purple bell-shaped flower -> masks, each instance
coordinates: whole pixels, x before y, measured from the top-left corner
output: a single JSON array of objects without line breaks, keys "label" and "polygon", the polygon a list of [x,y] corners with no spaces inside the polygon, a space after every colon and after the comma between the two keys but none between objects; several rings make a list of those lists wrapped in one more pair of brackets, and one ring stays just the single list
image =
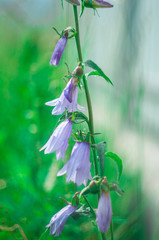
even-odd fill
[{"label": "purple bell-shaped flower", "polygon": [[56,234],[55,235],[55,237],[60,235],[69,216],[74,213],[77,208],[77,206],[67,205],[58,212],[51,218],[50,223],[45,227],[50,228],[50,235]]},{"label": "purple bell-shaped flower", "polygon": [[58,173],[57,176],[60,176],[66,174],[66,182],[72,181],[78,185],[79,186],[83,184],[86,186],[88,179],[92,180],[91,174],[90,171],[91,166],[90,159],[90,147],[88,143],[84,142],[76,142],[72,150],[71,156],[67,163],[64,166]]},{"label": "purple bell-shaped flower", "polygon": [[77,110],[78,108],[80,111],[84,111],[87,110],[83,107],[77,104],[78,88],[73,82],[73,78],[71,78],[67,84],[59,98],[56,99],[48,102],[45,104],[49,106],[54,106],[56,107],[52,110],[52,114],[55,115],[59,115],[63,113],[67,108],[68,112],[73,112]]},{"label": "purple bell-shaped flower", "polygon": [[112,215],[111,199],[110,196],[109,192],[107,192],[103,191],[99,200],[98,207],[96,214],[96,219],[99,230],[103,233],[107,232],[109,226],[111,221]]},{"label": "purple bell-shaped flower", "polygon": [[48,154],[53,152],[56,151],[56,157],[58,161],[60,158],[64,158],[62,159],[65,160],[65,152],[68,146],[68,141],[70,137],[72,130],[73,122],[67,119],[60,124],[58,126],[54,131],[53,133],[46,144],[40,149],[40,151],[44,149],[45,149],[45,154]]}]

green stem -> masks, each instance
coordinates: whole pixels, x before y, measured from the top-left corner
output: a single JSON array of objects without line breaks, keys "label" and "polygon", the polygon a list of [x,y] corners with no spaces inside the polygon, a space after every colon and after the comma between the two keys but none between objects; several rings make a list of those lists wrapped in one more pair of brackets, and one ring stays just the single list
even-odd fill
[{"label": "green stem", "polygon": [[[94,144],[95,144],[94,133],[93,118],[93,114],[92,109],[91,100],[87,84],[87,80],[85,74],[83,76],[83,81],[84,87],[87,103],[88,108],[89,122],[89,129],[91,136],[91,143]],[[77,6],[73,6],[75,22],[76,34],[75,36],[77,48],[79,61],[82,63],[83,62],[81,48],[80,40],[79,25],[78,17]],[[95,175],[97,175],[99,174],[98,167],[97,163],[96,152],[95,148],[92,149],[93,153],[93,159]],[[106,240],[106,235],[100,232],[102,239],[102,240]],[[85,199],[87,202],[89,204],[88,200],[86,199]],[[99,199],[99,193],[98,195],[98,201]],[[90,207],[91,209],[91,206]]]},{"label": "green stem", "polygon": [[91,211],[94,217],[96,217],[96,215],[91,205],[87,199],[86,196],[83,195],[83,197],[90,208]]},{"label": "green stem", "polygon": [[[94,135],[93,117],[92,107],[91,102],[90,96],[87,84],[86,76],[84,74],[83,77],[83,81],[85,92],[87,103],[88,108],[89,122],[89,129],[91,136],[91,140],[92,144],[95,144]],[[80,41],[79,24],[78,19],[77,6],[73,6],[75,22],[76,32],[76,36],[75,36],[77,48],[79,60],[80,62],[84,61],[82,59],[82,55]],[[98,175],[98,168],[96,154],[95,148],[93,148],[93,161],[94,165],[95,175]]]},{"label": "green stem", "polygon": [[113,231],[113,221],[111,220],[110,226],[111,236],[111,240],[114,240]]},{"label": "green stem", "polygon": [[106,237],[104,233],[101,233],[102,240],[106,240]]}]

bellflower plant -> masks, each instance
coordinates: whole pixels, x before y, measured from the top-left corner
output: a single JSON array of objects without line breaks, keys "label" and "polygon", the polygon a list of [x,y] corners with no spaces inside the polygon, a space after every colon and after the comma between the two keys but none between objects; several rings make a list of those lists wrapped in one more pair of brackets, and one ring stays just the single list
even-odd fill
[{"label": "bellflower plant", "polygon": [[[122,161],[117,154],[110,152],[106,152],[106,145],[105,141],[97,142],[96,135],[94,131],[93,113],[91,99],[88,86],[87,81],[92,75],[104,78],[108,84],[112,84],[111,80],[107,77],[103,71],[96,63],[89,59],[83,62],[80,39],[78,12],[77,8],[80,4],[82,9],[81,14],[88,8],[111,8],[114,6],[107,2],[100,0],[81,0],[81,5],[78,0],[65,0],[73,5],[75,28],[69,27],[62,31],[62,35],[56,46],[51,59],[50,64],[57,66],[63,53],[68,40],[70,38],[75,38],[78,56],[78,62],[77,66],[72,73],[68,73],[67,77],[69,80],[59,98],[53,100],[46,103],[49,106],[53,106],[52,115],[61,115],[60,118],[61,123],[56,128],[47,142],[41,149],[41,150],[45,149],[45,154],[55,152],[57,160],[61,158],[65,159],[65,153],[66,149],[70,150],[68,146],[68,142],[71,136],[73,124],[77,126],[77,131],[74,135],[76,143],[74,145],[69,159],[62,168],[62,169],[57,172],[57,177],[66,174],[66,183],[71,181],[78,186],[84,185],[85,186],[81,191],[76,193],[72,199],[71,204],[62,198],[67,204],[67,206],[63,208],[53,216],[50,222],[46,227],[50,229],[50,234],[57,236],[61,233],[68,217],[72,215],[72,214],[78,218],[82,216],[94,218],[98,227],[102,240],[106,240],[106,235],[109,227],[110,227],[111,239],[113,239],[113,233],[112,210],[110,192],[115,191],[118,195],[122,195],[122,191],[118,185],[113,182],[119,182],[123,170]],[[112,182],[108,182],[105,173],[105,158],[109,158],[114,161],[115,161],[118,166],[118,179],[116,179]],[[88,116],[81,112],[87,109],[77,104],[78,91],[78,87],[85,92],[87,106],[88,112]],[[89,194],[93,196],[97,194],[98,196],[98,203],[96,198],[94,201],[94,205],[98,206],[96,213],[86,196]],[[94,70],[86,74],[85,72],[85,67],[88,67]],[[87,206],[87,215],[84,211],[86,204]],[[73,33],[69,38],[68,34],[68,31]],[[91,166],[93,165],[94,172],[91,172]],[[84,128],[82,131],[83,124],[85,124]],[[75,196],[80,193],[79,197]],[[77,209],[81,204],[81,208]]]},{"label": "bellflower plant", "polygon": [[60,176],[66,174],[66,182],[67,182],[71,181],[75,183],[79,186],[82,184],[83,184],[86,186],[88,179],[92,179],[90,171],[91,166],[90,159],[90,148],[88,143],[84,142],[77,142],[74,146],[72,150],[71,156],[69,160],[64,166],[58,173],[57,176]]},{"label": "bellflower plant", "polygon": [[77,105],[78,88],[73,82],[73,78],[71,78],[67,84],[59,98],[56,99],[48,102],[46,103],[45,104],[49,106],[54,106],[56,107],[52,110],[52,114],[55,115],[59,115],[63,113],[67,108],[68,112],[75,112],[77,109],[81,111],[86,111],[84,110],[86,109],[78,104]]},{"label": "bellflower plant", "polygon": [[50,223],[45,227],[50,228],[50,235],[56,234],[55,235],[55,237],[60,235],[69,216],[74,213],[77,208],[77,206],[67,205],[58,212],[51,218]]},{"label": "bellflower plant", "polygon": [[41,152],[44,148],[45,150],[45,154],[52,153],[55,151],[56,151],[56,157],[58,161],[60,158],[64,158],[62,159],[65,160],[65,152],[68,146],[68,141],[70,137],[72,130],[73,122],[67,119],[60,124],[58,126],[54,131],[53,133],[47,142],[40,150]]}]

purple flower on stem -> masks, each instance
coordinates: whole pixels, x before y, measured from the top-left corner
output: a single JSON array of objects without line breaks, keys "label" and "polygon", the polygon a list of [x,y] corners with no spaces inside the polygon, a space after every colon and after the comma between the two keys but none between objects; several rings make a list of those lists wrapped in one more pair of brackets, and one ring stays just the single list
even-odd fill
[{"label": "purple flower on stem", "polygon": [[112,215],[111,200],[109,192],[105,192],[103,191],[99,200],[98,207],[96,214],[96,219],[99,230],[103,233],[107,232],[109,226],[111,221]]},{"label": "purple flower on stem", "polygon": [[55,151],[56,151],[56,157],[58,161],[60,158],[64,158],[62,159],[65,160],[65,152],[68,146],[68,141],[70,137],[72,130],[73,122],[67,119],[60,124],[58,126],[54,131],[53,133],[46,144],[40,149],[40,151],[44,149],[45,149],[45,154],[51,153]]},{"label": "purple flower on stem", "polygon": [[45,104],[49,106],[54,106],[56,107],[52,110],[52,114],[55,115],[59,115],[63,113],[66,109],[67,107],[68,112],[73,112],[77,110],[78,108],[80,111],[84,111],[85,109],[85,108],[77,104],[78,88],[73,82],[73,78],[71,78],[69,82],[67,84],[59,98],[56,99],[48,102],[46,103]]},{"label": "purple flower on stem", "polygon": [[50,223],[45,227],[49,228],[50,226],[50,235],[51,235],[55,234],[55,238],[57,236],[59,236],[63,229],[68,217],[72,214],[74,213],[77,208],[77,206],[67,205],[58,212],[51,218]]},{"label": "purple flower on stem", "polygon": [[57,176],[60,176],[65,174],[66,172],[66,182],[72,181],[78,185],[79,187],[82,183],[83,184],[86,186],[88,179],[92,180],[91,174],[90,172],[91,164],[89,158],[90,160],[90,147],[88,143],[84,142],[76,142],[74,146],[72,151],[71,156],[67,163],[64,166],[58,173]]},{"label": "purple flower on stem", "polygon": [[113,7],[113,5],[105,1],[101,0],[91,0],[93,1],[88,0],[84,0],[84,3],[85,7],[92,8],[109,8]]},{"label": "purple flower on stem", "polygon": [[62,37],[61,37],[57,43],[53,53],[50,61],[50,66],[52,63],[55,67],[56,66],[58,65],[63,53],[67,43],[68,39],[68,32],[66,31]]}]

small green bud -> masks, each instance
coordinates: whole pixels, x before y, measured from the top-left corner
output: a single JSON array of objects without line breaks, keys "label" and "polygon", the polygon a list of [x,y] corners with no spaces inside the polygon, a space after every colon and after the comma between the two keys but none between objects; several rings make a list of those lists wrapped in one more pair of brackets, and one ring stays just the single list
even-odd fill
[{"label": "small green bud", "polygon": [[80,195],[85,195],[91,193],[91,194],[95,194],[99,192],[100,188],[100,186],[102,179],[97,180],[99,181],[93,180],[91,181],[90,184],[81,191]]}]

